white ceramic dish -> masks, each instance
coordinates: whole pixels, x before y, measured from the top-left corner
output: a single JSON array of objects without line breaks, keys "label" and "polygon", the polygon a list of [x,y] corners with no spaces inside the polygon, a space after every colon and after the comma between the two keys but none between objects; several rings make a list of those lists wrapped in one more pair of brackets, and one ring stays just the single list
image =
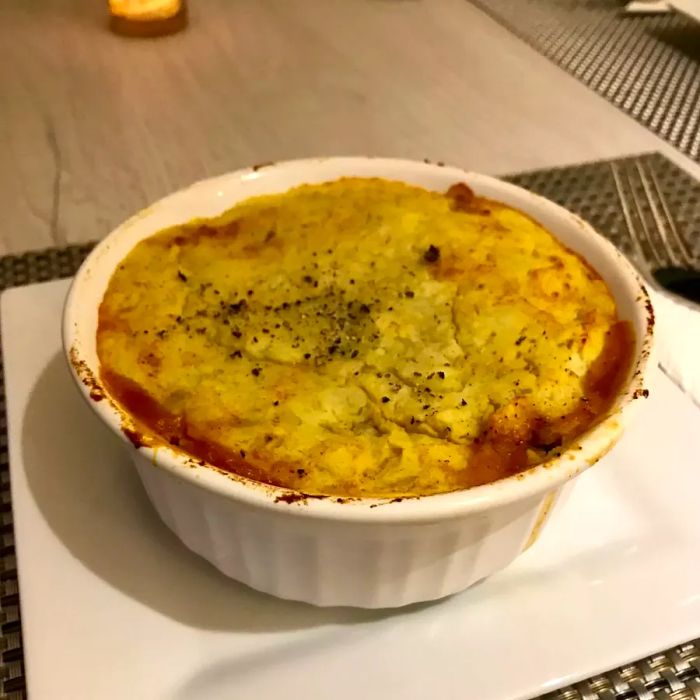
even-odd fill
[{"label": "white ceramic dish", "polygon": [[85,404],[75,388],[60,348],[60,313],[70,282],[64,280],[10,290],[2,295],[0,312],[7,407],[9,464],[20,595],[25,675],[29,698],[57,700],[222,700],[278,700],[282,697],[322,700],[393,700],[523,700],[700,636],[700,519],[696,516],[700,479],[697,442],[689,438],[700,431],[700,409],[656,369],[648,406],[611,454],[578,478],[565,507],[556,512],[537,543],[504,570],[464,592],[439,602],[387,611],[319,608],[262,595],[220,574],[208,562],[183,547],[156,515],[122,444]]},{"label": "white ceramic dish", "polygon": [[284,191],[297,184],[322,182],[345,176],[375,176],[396,179],[440,191],[462,180],[478,193],[523,210],[552,231],[564,244],[583,255],[605,279],[616,298],[621,317],[632,322],[638,340],[631,376],[608,416],[557,459],[510,479],[459,492],[393,502],[385,500],[339,503],[333,499],[309,499],[289,503],[279,499],[286,491],[203,467],[193,468],[183,455],[168,448],[132,450],[134,462],[150,498],[162,519],[188,547],[205,557],[226,574],[266,593],[321,605],[392,607],[441,597],[463,589],[507,565],[537,537],[565,483],[598,460],[615,444],[638,401],[651,344],[653,321],[648,298],[635,270],[610,243],[572,214],[537,195],[489,177],[442,166],[407,161],[364,158],[335,158],[292,162],[241,171],[196,184],[161,201],[127,221],[96,247],[75,278],[66,304],[63,324],[64,345],[77,381],[98,415],[120,436],[125,417],[111,400],[91,401],[99,373],[95,344],[98,306],[114,267],[138,241],[168,226],[199,217],[215,216],[249,196]]}]

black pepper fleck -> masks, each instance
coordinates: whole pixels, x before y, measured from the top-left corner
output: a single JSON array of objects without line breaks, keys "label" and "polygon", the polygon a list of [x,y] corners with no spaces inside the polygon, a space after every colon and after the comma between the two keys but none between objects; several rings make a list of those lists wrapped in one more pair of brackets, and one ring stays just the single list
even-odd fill
[{"label": "black pepper fleck", "polygon": [[238,313],[244,309],[247,305],[246,299],[242,299],[237,302],[229,304],[229,310],[233,313]]},{"label": "black pepper fleck", "polygon": [[423,259],[425,262],[432,263],[437,262],[440,258],[440,249],[437,247],[431,244],[428,248],[423,255]]}]

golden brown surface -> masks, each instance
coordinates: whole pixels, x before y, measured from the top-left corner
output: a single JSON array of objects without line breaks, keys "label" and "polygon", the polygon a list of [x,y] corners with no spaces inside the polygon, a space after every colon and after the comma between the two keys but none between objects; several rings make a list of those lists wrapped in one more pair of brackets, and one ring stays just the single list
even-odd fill
[{"label": "golden brown surface", "polygon": [[614,302],[604,283],[586,264],[525,215],[497,203],[474,197],[465,185],[457,185],[444,195],[380,179],[346,179],[243,202],[216,221],[197,222],[157,234],[137,245],[115,271],[100,309],[98,348],[104,382],[152,441],[155,435],[208,462],[251,478],[316,494],[348,496],[399,496],[437,493],[489,482],[533,465],[586,429],[606,408],[629,362],[631,339],[628,325],[617,320]]}]

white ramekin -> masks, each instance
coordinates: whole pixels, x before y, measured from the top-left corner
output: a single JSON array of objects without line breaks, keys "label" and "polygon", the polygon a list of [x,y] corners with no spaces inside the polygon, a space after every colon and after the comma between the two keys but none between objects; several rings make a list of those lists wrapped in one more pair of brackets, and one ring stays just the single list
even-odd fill
[{"label": "white ramekin", "polygon": [[[379,158],[330,158],[288,162],[251,168],[203,181],[165,198],[128,220],[98,244],[76,275],[66,303],[63,328],[65,350],[75,378],[93,409],[126,442],[145,489],[162,519],[185,544],[228,575],[256,589],[282,597],[327,606],[391,607],[438,598],[461,590],[507,565],[536,539],[564,485],[606,453],[617,440],[644,391],[643,378],[652,342],[653,314],[646,291],[633,267],[613,246],[579,218],[550,201],[497,179],[435,164]],[[123,429],[133,425],[100,384],[96,337],[98,307],[114,268],[136,243],[163,228],[196,218],[215,216],[250,196],[284,191],[297,184],[326,182],[344,176],[371,176],[396,179],[442,192],[455,182],[466,182],[477,193],[506,203],[529,214],[555,234],[567,246],[582,255],[604,278],[616,298],[621,318],[631,321],[637,340],[631,374],[608,416],[557,458],[518,475],[490,484],[447,494],[390,501],[369,499],[341,502],[334,498],[283,499],[293,493],[199,465],[167,445],[155,449],[132,445]]]}]

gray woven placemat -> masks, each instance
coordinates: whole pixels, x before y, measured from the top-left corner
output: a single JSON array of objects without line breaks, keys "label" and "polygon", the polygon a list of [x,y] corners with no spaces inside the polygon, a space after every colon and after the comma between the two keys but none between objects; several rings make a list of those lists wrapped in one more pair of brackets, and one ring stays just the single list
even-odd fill
[{"label": "gray woven placemat", "polygon": [[622,10],[627,0],[470,0],[553,61],[657,134],[694,159],[700,161],[700,24],[676,13],[657,15],[623,15]]},{"label": "gray woven placemat", "polygon": [[[700,700],[700,638],[686,644],[548,695],[546,700]],[[544,195],[579,213],[632,257],[638,253],[632,243],[618,202],[609,161],[526,173],[509,178],[513,182]],[[18,588],[14,546],[9,478],[4,390],[0,374],[0,605],[0,700],[22,700],[26,697],[24,677]],[[0,290],[15,286],[72,276],[93,245],[87,244],[0,258]],[[659,154],[636,156],[653,170],[674,212],[678,228],[689,238],[692,231],[700,231],[700,184]],[[700,235],[687,242],[694,245],[695,255],[700,254]],[[552,643],[576,643],[570,640],[552,640]]]}]

